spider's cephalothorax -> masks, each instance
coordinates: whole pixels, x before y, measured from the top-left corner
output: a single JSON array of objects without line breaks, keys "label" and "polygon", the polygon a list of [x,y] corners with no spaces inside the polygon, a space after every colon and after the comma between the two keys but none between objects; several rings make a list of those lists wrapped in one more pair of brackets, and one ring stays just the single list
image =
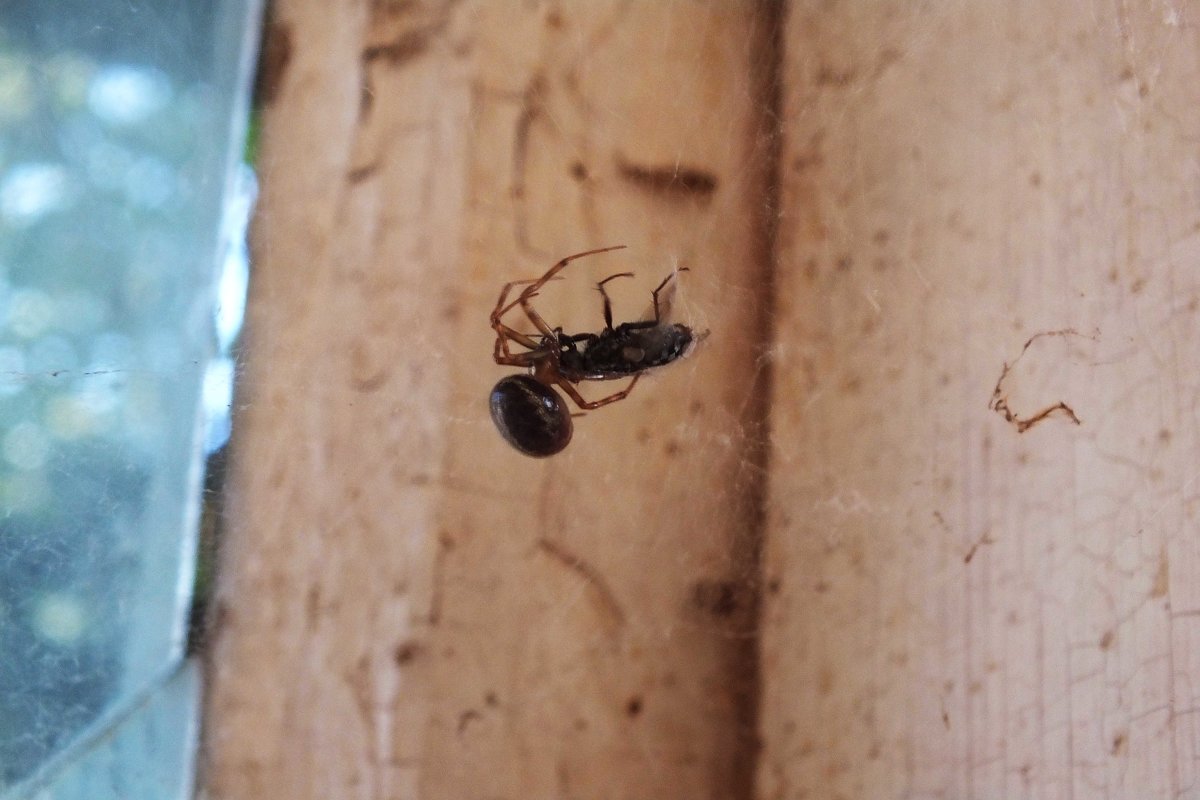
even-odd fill
[{"label": "spider's cephalothorax", "polygon": [[[579,253],[560,260],[540,278],[506,283],[489,320],[497,337],[493,355],[497,364],[526,367],[531,375],[505,377],[492,390],[490,405],[492,418],[505,439],[524,454],[543,458],[561,451],[570,440],[572,429],[569,412],[552,387],[560,387],[580,409],[591,410],[625,398],[645,371],[671,363],[686,354],[697,339],[692,330],[683,324],[663,322],[658,295],[676,273],[672,273],[653,291],[654,319],[613,325],[611,307],[604,285],[615,278],[632,276],[631,272],[615,274],[597,284],[602,295],[605,328],[598,333],[567,334],[560,328],[551,328],[532,306],[532,297],[571,261],[587,255],[621,249],[624,245]],[[596,401],[586,401],[573,385],[580,382],[627,378],[633,378],[623,390]],[[519,305],[539,333],[523,334],[502,322],[503,315]],[[505,303],[514,285],[527,287],[513,301]],[[512,341],[527,349],[514,354],[510,348]]]}]

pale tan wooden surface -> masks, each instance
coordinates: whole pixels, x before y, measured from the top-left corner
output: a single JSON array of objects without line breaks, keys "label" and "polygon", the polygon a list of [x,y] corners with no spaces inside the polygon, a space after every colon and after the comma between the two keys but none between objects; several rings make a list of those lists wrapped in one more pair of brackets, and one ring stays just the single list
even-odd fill
[{"label": "pale tan wooden surface", "polygon": [[[1200,607],[1196,519],[1200,466],[1196,409],[1200,340],[1198,24],[1196,3],[1013,3],[795,2],[787,25],[785,215],[781,225],[777,377],[774,397],[764,656],[762,798],[1160,798],[1197,796]],[[1013,368],[1003,389],[1018,417],[1064,400],[1078,414],[1080,426],[1057,414],[1021,433],[987,407],[998,377],[1032,335],[1065,327],[1083,334],[1039,338]]]},{"label": "pale tan wooden surface", "polygon": [[[276,6],[262,164],[264,192],[255,228],[256,269],[211,663],[205,782],[216,798],[356,798],[745,797],[753,774],[754,705],[752,547],[762,475],[753,443],[767,396],[760,385],[765,267],[761,111],[763,19],[740,4],[338,4],[293,0]],[[576,442],[552,461],[526,460],[499,439],[486,413],[486,394],[504,370],[493,366],[487,316],[504,280],[538,275],[565,254],[616,243],[630,249],[579,263],[537,301],[552,323],[583,331],[601,326],[595,279],[630,269],[639,277],[612,285],[618,318],[634,318],[649,306],[649,291],[676,265],[688,266],[676,306],[711,335],[695,358],[640,384],[629,399],[576,421]],[[593,398],[613,385],[583,387]]]},{"label": "pale tan wooden surface", "polygon": [[[774,3],[326,3],[280,0],[272,40],[249,336],[211,657],[204,781],[212,798],[1095,798],[1191,797],[1195,790],[1198,582],[1194,519],[1200,482],[1195,411],[1200,278],[1196,4],[792,2],[780,31]],[[614,243],[631,249],[577,263],[537,303],[570,331],[599,326],[595,279],[632,268],[638,280],[612,283],[619,318],[634,317],[666,270],[686,264],[680,313],[710,335],[693,358],[642,383],[628,400],[577,420],[575,443],[550,462],[529,461],[506,448],[486,418],[485,395],[504,370],[491,365],[487,314],[503,281],[540,274],[560,256]],[[1081,424],[1059,411],[1023,432],[988,405],[1007,362],[1001,405],[1021,419],[1065,401]],[[781,117],[772,117],[770,78],[781,42]]]}]

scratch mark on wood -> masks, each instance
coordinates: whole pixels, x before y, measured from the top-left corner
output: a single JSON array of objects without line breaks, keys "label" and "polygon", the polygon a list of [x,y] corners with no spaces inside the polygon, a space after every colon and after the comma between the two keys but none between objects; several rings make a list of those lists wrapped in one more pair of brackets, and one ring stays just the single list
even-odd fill
[{"label": "scratch mark on wood", "polygon": [[1083,336],[1076,331],[1068,328],[1035,334],[1026,341],[1019,355],[1010,363],[1005,363],[996,384],[989,402],[989,409],[1001,414],[1006,421],[1014,425],[1018,433],[1023,433],[1040,422],[1060,412],[1076,425],[1082,425],[1081,421],[1072,408],[1062,401],[1047,407],[1027,418],[1022,418],[1011,410],[1003,385],[1010,372],[1025,354],[1034,341],[1045,336]]},{"label": "scratch mark on wood", "polygon": [[362,57],[365,62],[369,63],[376,60],[382,60],[394,67],[419,56],[427,50],[432,37],[439,31],[442,26],[433,26],[407,32],[388,42],[367,47],[362,52]]},{"label": "scratch mark on wood", "polygon": [[636,164],[618,154],[616,158],[617,169],[622,178],[651,193],[673,199],[692,197],[707,199],[717,190],[719,182],[717,176],[704,168],[685,166],[677,163],[669,165],[644,165]]},{"label": "scratch mark on wood", "polygon": [[598,607],[602,613],[612,624],[613,629],[624,625],[626,617],[610,586],[596,568],[583,559],[548,539],[542,538],[536,543],[539,549],[580,576],[594,592]]},{"label": "scratch mark on wood", "polygon": [[980,539],[971,546],[963,558],[964,564],[969,564],[976,554],[980,547],[992,544],[995,542],[986,532]]},{"label": "scratch mark on wood", "polygon": [[482,714],[474,709],[470,709],[460,714],[457,727],[457,734],[461,737],[466,730],[470,722],[476,720],[482,720]]},{"label": "scratch mark on wood", "polygon": [[526,195],[526,180],[531,131],[534,122],[542,114],[543,106],[542,97],[546,87],[545,80],[540,74],[533,74],[521,95],[521,110],[515,123],[513,141],[512,180],[511,195],[516,207],[514,216],[515,238],[519,246],[528,253],[534,251],[529,241],[527,212],[525,203]]},{"label": "scratch mark on wood", "polygon": [[1169,584],[1169,560],[1164,548],[1160,553],[1158,569],[1155,576],[1149,595],[1150,599],[1155,599],[1163,597],[1167,595]]},{"label": "scratch mark on wood", "polygon": [[373,162],[368,164],[349,170],[346,175],[347,182],[353,185],[362,182],[376,173],[380,167],[379,162]]}]

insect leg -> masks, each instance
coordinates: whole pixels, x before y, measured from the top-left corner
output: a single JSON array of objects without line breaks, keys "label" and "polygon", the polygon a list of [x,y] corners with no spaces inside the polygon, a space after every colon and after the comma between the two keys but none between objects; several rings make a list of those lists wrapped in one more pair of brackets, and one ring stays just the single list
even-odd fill
[{"label": "insect leg", "polygon": [[596,285],[603,298],[603,315],[607,330],[613,330],[612,319],[611,301],[603,285],[616,278],[623,277],[634,277],[634,273],[630,272],[625,272],[612,275],[602,280]]},{"label": "insect leg", "polygon": [[624,249],[627,245],[618,245],[609,247],[590,250],[568,256],[562,259],[550,268],[541,278],[531,281],[523,281],[515,283],[529,283],[528,288],[523,291],[516,301],[512,302],[499,313],[503,313],[518,304],[524,305],[524,301],[531,299],[544,284],[554,278],[556,274],[571,262],[575,260],[589,255],[607,252],[620,249]]},{"label": "insect leg", "polygon": [[664,287],[680,272],[687,271],[691,271],[686,266],[675,270],[666,277],[652,293],[652,296],[656,323],[660,321],[660,315],[659,294]]}]

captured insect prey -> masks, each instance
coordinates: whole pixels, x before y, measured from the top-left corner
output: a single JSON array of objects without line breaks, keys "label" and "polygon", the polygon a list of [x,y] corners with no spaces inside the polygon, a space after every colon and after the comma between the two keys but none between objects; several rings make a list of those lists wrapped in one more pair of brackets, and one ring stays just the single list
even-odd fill
[{"label": "captured insect prey", "polygon": [[[515,448],[528,456],[545,457],[559,453],[571,440],[573,425],[568,405],[553,387],[558,387],[582,410],[593,410],[627,397],[645,371],[669,364],[688,353],[697,338],[688,326],[664,321],[659,295],[683,268],[667,276],[652,293],[654,319],[613,324],[611,303],[604,285],[617,278],[633,277],[633,273],[617,273],[599,282],[597,286],[603,299],[604,329],[597,333],[568,334],[560,327],[552,328],[534,308],[531,302],[541,288],[571,262],[582,257],[625,248],[621,245],[582,252],[563,258],[539,278],[505,283],[489,321],[497,336],[493,352],[496,364],[528,368],[530,374],[506,376],[495,385],[490,396],[490,413],[501,435]],[[625,389],[595,401],[584,400],[575,385],[584,381],[613,380],[631,378]],[[521,333],[503,322],[503,317],[518,306],[538,332],[534,334]],[[526,287],[510,302],[509,294],[517,285]],[[525,350],[513,353],[511,347],[514,343]]]}]

